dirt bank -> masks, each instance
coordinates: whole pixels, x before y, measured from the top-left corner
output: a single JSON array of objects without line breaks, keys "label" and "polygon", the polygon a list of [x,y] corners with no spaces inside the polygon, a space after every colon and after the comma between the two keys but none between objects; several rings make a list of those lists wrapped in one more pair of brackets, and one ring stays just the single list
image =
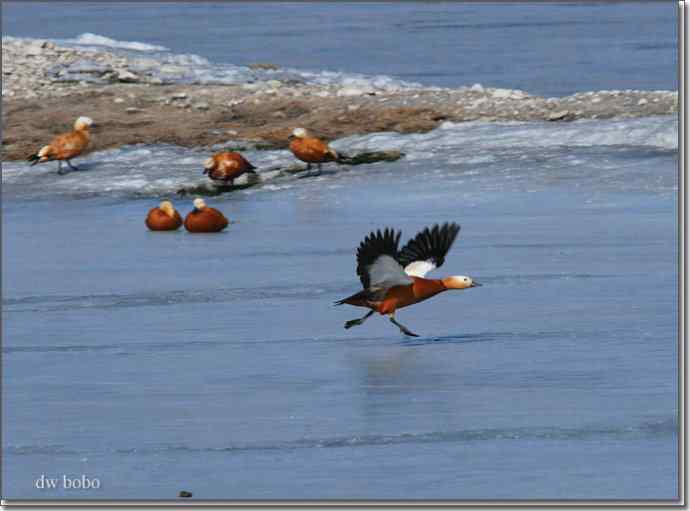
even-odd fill
[{"label": "dirt bank", "polygon": [[265,147],[286,147],[288,133],[299,125],[328,140],[349,135],[385,131],[408,133],[429,131],[445,121],[541,121],[564,122],[580,119],[635,117],[668,114],[677,111],[677,93],[672,91],[609,91],[587,92],[560,98],[537,97],[518,90],[484,88],[480,85],[456,89],[420,88],[389,90],[331,85],[316,85],[293,80],[268,79],[237,85],[174,84],[143,72],[121,55],[59,47],[46,41],[3,41],[3,84],[2,139],[3,159],[22,159],[50,140],[54,134],[67,130],[79,115],[89,115],[96,123],[91,151],[129,144],[172,143],[187,147],[250,143]]}]

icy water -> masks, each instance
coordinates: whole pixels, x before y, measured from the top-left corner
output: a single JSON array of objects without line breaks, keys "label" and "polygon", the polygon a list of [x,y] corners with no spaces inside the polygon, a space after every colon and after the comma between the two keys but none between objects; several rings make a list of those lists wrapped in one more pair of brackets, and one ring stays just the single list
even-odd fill
[{"label": "icy water", "polygon": [[[59,178],[53,168],[3,164],[3,489],[5,498],[174,499],[180,490],[192,491],[195,499],[676,499],[677,463],[676,121],[671,116],[647,119],[564,123],[447,124],[425,135],[378,134],[335,141],[342,151],[397,148],[407,153],[401,161],[354,167],[330,167],[318,178],[279,177],[264,169],[292,161],[284,151],[248,152],[267,180],[263,186],[207,200],[237,222],[222,234],[150,233],[142,225],[147,209],[182,185],[198,182],[205,152],[166,146],[134,147],[92,154],[80,160],[84,170]],[[485,284],[482,288],[447,293],[399,313],[398,319],[422,337],[406,338],[384,318],[374,317],[361,327],[343,330],[344,321],[362,315],[361,309],[332,306],[332,302],[357,290],[354,251],[369,230],[389,225],[403,229],[405,239],[426,225],[455,220],[463,228],[440,274],[469,274]],[[36,478],[79,478],[82,474],[101,483],[99,490],[36,489]],[[184,214],[190,209],[190,198],[175,202]]]},{"label": "icy water", "polygon": [[662,2],[473,4],[451,3],[300,3],[185,3],[137,2],[135,10],[131,3],[3,2],[2,36],[51,38],[104,49],[133,49],[150,56],[166,49],[176,56],[169,63],[195,67],[198,72],[190,75],[202,81],[246,81],[251,75],[244,66],[256,62],[270,62],[306,73],[310,79],[323,82],[361,80],[360,74],[379,77],[379,82],[393,88],[407,81],[432,86],[455,87],[480,83],[486,86],[522,89],[534,95],[557,96],[599,89],[676,89],[676,2]]}]

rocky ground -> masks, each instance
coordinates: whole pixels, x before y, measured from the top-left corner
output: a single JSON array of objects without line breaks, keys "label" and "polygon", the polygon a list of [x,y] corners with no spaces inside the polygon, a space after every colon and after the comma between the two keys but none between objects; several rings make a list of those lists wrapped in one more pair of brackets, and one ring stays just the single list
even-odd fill
[{"label": "rocky ground", "polygon": [[173,143],[188,147],[230,143],[250,143],[260,147],[285,147],[292,128],[299,126],[327,139],[378,131],[421,132],[431,130],[444,121],[544,121],[563,122],[581,119],[637,117],[677,112],[677,91],[607,91],[585,92],[559,98],[535,97],[519,90],[487,88],[477,85],[455,89],[434,88],[393,90],[337,85],[315,85],[283,73],[280,80],[270,77],[277,66],[263,63],[252,66],[258,77],[254,82],[235,85],[180,84],[177,78],[186,72],[184,66],[100,51],[61,47],[46,41],[2,40],[3,159],[22,159],[48,141],[55,133],[68,130],[76,117],[87,114],[96,122],[91,150],[138,143]]}]

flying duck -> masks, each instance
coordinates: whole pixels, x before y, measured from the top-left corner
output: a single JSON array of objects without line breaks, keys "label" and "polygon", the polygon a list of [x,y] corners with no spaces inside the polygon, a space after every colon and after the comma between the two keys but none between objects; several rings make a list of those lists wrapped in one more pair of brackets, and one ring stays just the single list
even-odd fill
[{"label": "flying duck", "polygon": [[469,276],[451,276],[440,279],[430,279],[424,278],[428,272],[443,265],[446,255],[460,231],[460,226],[454,222],[423,229],[402,248],[398,250],[401,233],[390,228],[370,233],[361,243],[357,251],[357,271],[363,287],[362,291],[336,302],[336,305],[347,304],[371,309],[364,317],[345,322],[345,329],[361,324],[375,312],[389,316],[390,321],[398,327],[404,335],[418,337],[415,333],[396,321],[395,316],[396,310],[428,299],[442,292],[453,289],[460,290],[481,286]]}]

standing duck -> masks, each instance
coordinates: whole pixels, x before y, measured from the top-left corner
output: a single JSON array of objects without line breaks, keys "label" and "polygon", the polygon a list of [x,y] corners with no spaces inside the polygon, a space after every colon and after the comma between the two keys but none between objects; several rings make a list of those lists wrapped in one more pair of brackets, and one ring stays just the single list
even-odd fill
[{"label": "standing duck", "polygon": [[227,218],[221,212],[214,208],[208,207],[203,199],[198,198],[193,201],[194,209],[185,217],[184,225],[187,231],[194,233],[208,233],[221,231],[227,227],[229,223]]},{"label": "standing duck", "polygon": [[322,163],[334,161],[338,160],[338,153],[318,138],[310,137],[304,128],[295,128],[289,138],[290,142],[289,147],[294,156],[300,160],[307,163],[307,171],[311,170],[312,164],[316,164],[318,170],[315,175],[320,175]]},{"label": "standing duck", "polygon": [[238,152],[226,152],[218,152],[205,161],[203,174],[207,174],[211,180],[222,182],[231,186],[235,179],[246,173],[256,174],[255,167]]},{"label": "standing duck", "polygon": [[183,223],[181,216],[175,209],[173,205],[170,201],[165,200],[160,203],[159,207],[153,208],[150,210],[146,218],[145,223],[148,228],[153,231],[170,231],[177,230]]},{"label": "standing duck", "polygon": [[430,271],[443,265],[445,257],[460,230],[460,226],[454,223],[446,223],[441,226],[437,225],[420,232],[399,251],[398,248],[401,232],[387,229],[370,233],[361,243],[357,252],[357,271],[364,289],[356,294],[338,301],[336,305],[347,304],[371,309],[364,317],[345,322],[345,329],[361,324],[375,312],[389,316],[390,321],[400,329],[403,334],[416,337],[417,335],[395,320],[395,310],[429,299],[437,294],[452,289],[459,290],[481,286],[468,276],[452,276],[440,279],[428,279],[424,276]]},{"label": "standing duck", "polygon": [[70,161],[71,159],[80,155],[86,150],[90,140],[90,135],[89,130],[93,123],[92,119],[88,117],[82,116],[75,121],[73,131],[56,136],[49,144],[43,147],[36,153],[30,156],[26,161],[30,161],[32,166],[44,162],[58,160],[58,174],[63,174],[62,167],[62,161],[66,161],[70,169],[78,171],[77,167],[72,165]]}]

